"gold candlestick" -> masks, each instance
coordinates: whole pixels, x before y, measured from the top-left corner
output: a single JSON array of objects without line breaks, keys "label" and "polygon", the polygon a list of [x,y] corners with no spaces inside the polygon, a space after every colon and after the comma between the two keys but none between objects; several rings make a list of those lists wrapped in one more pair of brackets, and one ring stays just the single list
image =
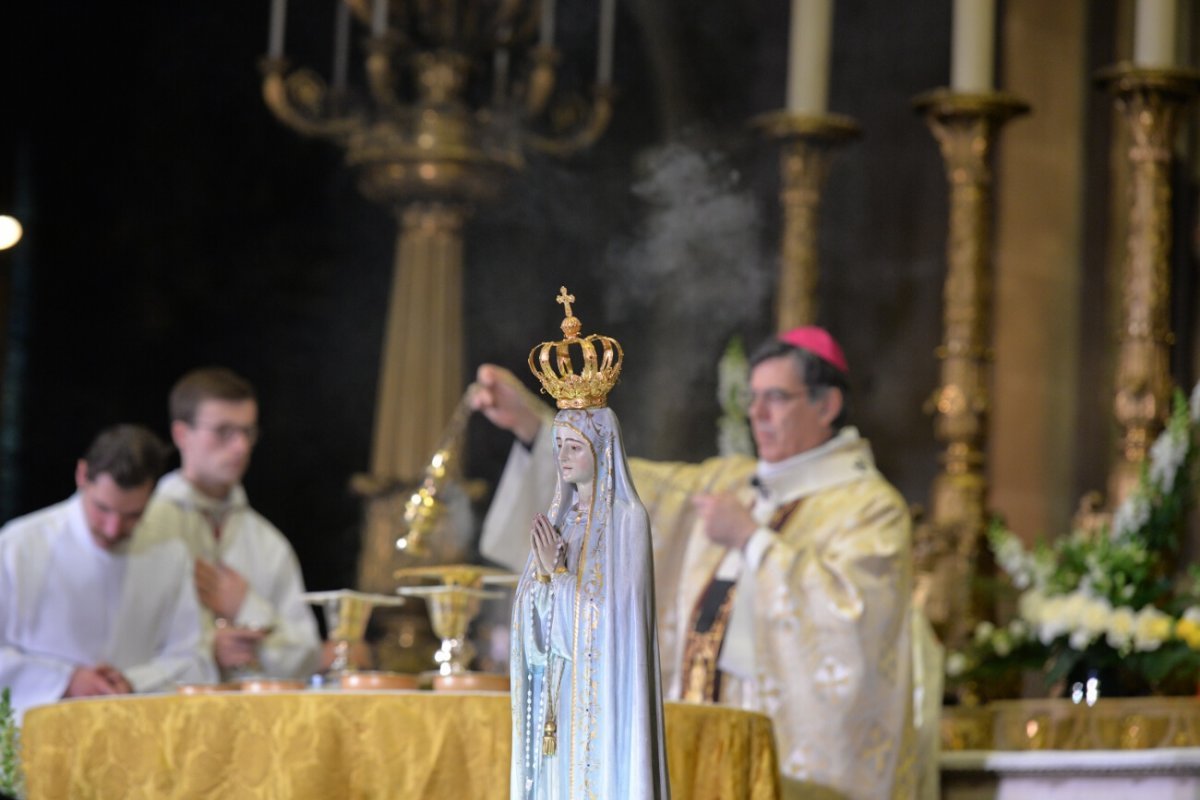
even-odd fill
[{"label": "gold candlestick", "polygon": [[[588,90],[574,81],[560,84],[562,56],[539,23],[554,0],[464,0],[460,3],[406,3],[401,0],[331,0],[349,26],[369,35],[335,37],[341,67],[328,82],[312,69],[293,64],[283,55],[284,3],[274,3],[270,55],[261,62],[263,102],[279,121],[299,134],[328,140],[342,150],[364,196],[393,209],[399,227],[378,383],[369,475],[356,477],[352,485],[365,502],[361,587],[385,590],[398,536],[416,531],[408,556],[422,550],[419,531],[428,529],[432,514],[423,514],[417,527],[403,531],[396,523],[399,497],[420,480],[464,384],[463,231],[473,210],[496,199],[510,177],[522,171],[528,151],[566,157],[590,147],[603,135],[611,120],[615,98],[610,69],[596,68],[597,83]],[[359,55],[364,85],[347,86],[345,65]],[[612,67],[612,40],[609,36],[596,61]]]},{"label": "gold candlestick", "polygon": [[1139,467],[1168,416],[1172,386],[1169,368],[1169,350],[1173,340],[1169,318],[1170,297],[1171,199],[1170,172],[1172,145],[1181,113],[1200,88],[1200,71],[1179,69],[1147,69],[1124,63],[1100,72],[1097,80],[1111,92],[1128,128],[1130,174],[1128,227],[1120,281],[1120,321],[1115,379],[1114,414],[1120,430],[1118,456],[1109,476],[1109,501],[1114,508],[1137,483]]},{"label": "gold candlestick", "polygon": [[327,139],[343,150],[364,196],[394,209],[400,228],[394,262],[394,276],[380,366],[371,469],[375,484],[417,481],[464,383],[462,297],[463,229],[472,209],[496,198],[509,178],[523,169],[526,151],[539,151],[562,157],[588,148],[602,136],[611,118],[614,88],[601,73],[590,92],[558,86],[561,56],[555,47],[537,41],[536,33],[543,3],[534,1],[406,4],[400,0],[333,0],[333,5],[346,5],[349,24],[369,33],[362,47],[344,49],[341,56],[361,55],[365,86],[349,87],[337,75],[330,84],[310,68],[294,68],[279,48],[261,62],[263,102],[281,122],[302,135]]},{"label": "gold candlestick", "polygon": [[852,119],[838,115],[806,115],[777,111],[754,118],[752,125],[762,130],[770,137],[782,141],[780,200],[783,218],[779,281],[776,296],[776,328],[781,331],[816,322],[818,307],[816,293],[819,276],[817,244],[821,190],[827,173],[830,153],[833,147],[858,135],[860,129]]},{"label": "gold candlestick", "polygon": [[941,362],[941,382],[927,405],[934,415],[935,437],[944,444],[940,471],[933,484],[931,517],[918,532],[918,550],[927,554],[932,563],[920,565],[932,575],[924,599],[927,614],[949,642],[955,642],[968,630],[973,618],[970,585],[986,520],[986,479],[984,470],[990,400],[988,390],[991,356],[993,175],[990,163],[998,131],[1007,120],[1028,111],[1027,103],[1001,92],[970,94],[941,89],[916,97],[913,107],[924,116],[940,146],[950,190],[946,277],[943,294],[943,343],[935,353]]}]

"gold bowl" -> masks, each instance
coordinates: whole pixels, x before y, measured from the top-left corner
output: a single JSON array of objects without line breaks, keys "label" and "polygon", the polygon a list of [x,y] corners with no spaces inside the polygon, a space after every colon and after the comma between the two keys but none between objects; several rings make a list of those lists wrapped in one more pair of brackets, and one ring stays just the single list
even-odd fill
[{"label": "gold bowl", "polygon": [[224,683],[179,683],[176,687],[177,694],[188,696],[205,695],[237,691],[238,687],[234,684]]},{"label": "gold bowl", "polygon": [[301,691],[305,689],[307,685],[304,681],[285,679],[259,678],[252,678],[240,681],[237,685],[239,690],[245,693],[265,693],[280,692]]},{"label": "gold bowl", "polygon": [[340,687],[345,690],[416,690],[418,686],[418,678],[414,675],[384,671],[357,671],[342,674],[340,678]]},{"label": "gold bowl", "polygon": [[432,686],[435,691],[485,691],[508,692],[510,688],[509,679],[507,675],[496,673],[470,672],[462,672],[451,674],[435,674],[432,678]]}]

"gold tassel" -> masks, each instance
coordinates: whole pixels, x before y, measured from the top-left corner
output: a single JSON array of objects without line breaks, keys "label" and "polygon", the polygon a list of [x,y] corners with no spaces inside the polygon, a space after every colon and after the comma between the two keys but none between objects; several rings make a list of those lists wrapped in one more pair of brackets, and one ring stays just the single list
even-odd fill
[{"label": "gold tassel", "polygon": [[542,752],[544,756],[552,756],[556,754],[557,740],[557,727],[555,721],[551,720],[547,720],[544,726],[544,733],[542,745]]}]

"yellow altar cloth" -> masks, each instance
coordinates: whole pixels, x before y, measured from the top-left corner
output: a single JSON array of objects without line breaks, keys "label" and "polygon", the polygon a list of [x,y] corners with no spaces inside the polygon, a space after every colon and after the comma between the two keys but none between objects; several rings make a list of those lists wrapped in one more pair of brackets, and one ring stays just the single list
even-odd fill
[{"label": "yellow altar cloth", "polygon": [[[30,710],[23,719],[22,744],[29,799],[152,798],[271,798],[303,799],[430,798],[508,798],[511,725],[508,694],[492,693],[369,692],[300,692],[280,694],[157,695],[67,701]],[[726,708],[669,703],[664,707],[670,783],[674,800],[773,800],[780,796],[780,779],[771,723],[766,716]]]}]

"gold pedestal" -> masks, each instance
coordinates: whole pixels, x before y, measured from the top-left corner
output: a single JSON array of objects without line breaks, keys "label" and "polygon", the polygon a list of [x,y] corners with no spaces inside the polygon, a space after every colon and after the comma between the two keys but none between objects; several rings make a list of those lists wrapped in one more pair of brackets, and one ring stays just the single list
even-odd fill
[{"label": "gold pedestal", "polygon": [[478,672],[463,672],[452,674],[437,674],[432,677],[431,686],[434,691],[481,691],[508,692],[510,688],[508,675]]},{"label": "gold pedestal", "polygon": [[818,307],[816,291],[819,278],[819,263],[817,247],[819,213],[822,187],[827,172],[830,153],[834,147],[857,136],[860,129],[852,119],[838,115],[803,115],[779,111],[756,117],[751,123],[771,138],[782,142],[780,200],[783,218],[783,227],[779,281],[776,293],[775,325],[777,330],[784,331],[798,326],[817,323]]},{"label": "gold pedestal", "polygon": [[305,602],[322,607],[327,630],[326,639],[333,643],[334,657],[325,674],[327,678],[338,680],[347,673],[355,671],[349,656],[354,646],[363,642],[368,622],[373,609],[379,606],[398,606],[404,603],[403,598],[391,596],[367,594],[346,589],[342,590],[306,593],[301,597]]},{"label": "gold pedestal", "polygon": [[1200,700],[1195,697],[1139,697],[1135,698],[1101,698],[1092,706],[1067,699],[1031,699],[996,701],[977,707],[946,707],[941,718],[941,741],[943,751],[976,750],[1026,751],[1033,750],[1121,750],[1200,746]]},{"label": "gold pedestal", "polygon": [[988,706],[943,706],[939,720],[942,751],[983,750],[992,749],[993,737],[994,715]]},{"label": "gold pedestal", "polygon": [[340,681],[340,688],[347,690],[377,691],[382,690],[417,690],[419,686],[419,681],[416,675],[385,671],[361,671],[342,674]]},{"label": "gold pedestal", "polygon": [[486,584],[498,585],[515,583],[517,577],[502,570],[472,564],[452,564],[400,569],[395,574],[397,579],[437,579],[441,585],[417,586],[401,586],[396,592],[407,597],[420,597],[426,600],[434,634],[441,639],[441,646],[434,656],[438,676],[467,676],[472,674],[467,667],[474,655],[474,646],[466,639],[470,624],[479,613],[481,600],[504,597],[502,592],[482,588]]},{"label": "gold pedestal", "polygon": [[965,94],[941,89],[917,97],[913,106],[923,115],[940,146],[950,191],[946,278],[944,286],[943,341],[936,354],[941,363],[941,383],[926,406],[934,415],[935,438],[944,444],[940,470],[933,485],[930,518],[917,533],[921,551],[931,555],[932,563],[924,565],[933,575],[924,599],[926,612],[948,646],[961,641],[979,616],[979,603],[971,595],[971,584],[986,522],[987,486],[985,472],[991,357],[993,176],[990,162],[999,130],[1006,121],[1029,110],[1025,103],[1006,93]]},{"label": "gold pedestal", "polygon": [[1170,299],[1171,199],[1170,168],[1173,142],[1181,113],[1200,89],[1200,71],[1179,69],[1146,69],[1123,63],[1100,73],[1097,80],[1113,94],[1116,105],[1128,128],[1128,158],[1130,167],[1128,227],[1120,280],[1120,321],[1115,380],[1114,414],[1120,431],[1118,457],[1109,475],[1109,504],[1115,508],[1137,483],[1140,466],[1170,412],[1172,383],[1169,367],[1169,352],[1173,339],[1169,321]]},{"label": "gold pedestal", "polygon": [[1194,747],[1200,744],[1200,700],[1194,697],[1102,698],[1093,706],[1061,699],[998,701],[989,704],[994,716],[992,748],[1000,750],[1031,750],[1144,749],[1162,747]]}]

